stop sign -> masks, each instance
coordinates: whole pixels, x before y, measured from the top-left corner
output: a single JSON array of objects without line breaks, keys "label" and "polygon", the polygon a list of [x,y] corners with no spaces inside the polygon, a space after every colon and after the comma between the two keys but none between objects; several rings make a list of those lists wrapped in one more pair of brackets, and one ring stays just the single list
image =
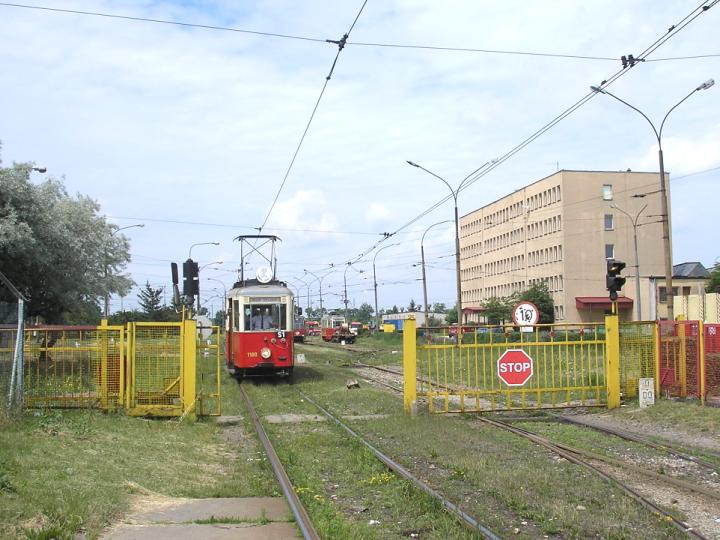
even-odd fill
[{"label": "stop sign", "polygon": [[518,349],[507,349],[500,357],[497,362],[498,377],[508,386],[522,386],[533,376],[533,359],[522,350]]}]

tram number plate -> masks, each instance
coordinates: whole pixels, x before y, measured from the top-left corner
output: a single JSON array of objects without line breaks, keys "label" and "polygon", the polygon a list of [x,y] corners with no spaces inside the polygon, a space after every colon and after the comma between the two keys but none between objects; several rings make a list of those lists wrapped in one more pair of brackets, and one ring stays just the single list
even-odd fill
[{"label": "tram number plate", "polygon": [[258,357],[258,353],[256,352],[247,352],[247,357],[250,358],[254,358]]},{"label": "tram number plate", "polygon": [[285,332],[283,331],[278,331],[277,334],[277,338],[281,339],[285,338]]}]

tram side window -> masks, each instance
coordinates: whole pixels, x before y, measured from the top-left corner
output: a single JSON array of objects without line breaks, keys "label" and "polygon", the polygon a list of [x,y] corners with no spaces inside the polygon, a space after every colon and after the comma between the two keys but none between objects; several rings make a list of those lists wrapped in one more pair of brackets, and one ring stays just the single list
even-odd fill
[{"label": "tram side window", "polygon": [[283,304],[261,304],[256,303],[246,305],[245,310],[245,330],[276,330],[280,329],[287,330],[287,322],[286,311]]},{"label": "tram side window", "polygon": [[239,319],[240,317],[240,313],[239,300],[234,300],[233,303],[232,315],[233,327],[233,331],[239,331],[240,327]]}]

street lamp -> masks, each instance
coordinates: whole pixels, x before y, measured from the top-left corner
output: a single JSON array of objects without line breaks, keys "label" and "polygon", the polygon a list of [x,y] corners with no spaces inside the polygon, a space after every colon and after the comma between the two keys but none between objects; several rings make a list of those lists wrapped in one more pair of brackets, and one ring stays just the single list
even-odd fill
[{"label": "street lamp", "polygon": [[485,167],[489,165],[497,162],[497,160],[492,160],[487,162],[482,165],[472,173],[463,179],[454,191],[451,186],[446,180],[433,172],[413,162],[408,160],[407,163],[412,166],[420,169],[440,180],[447,186],[450,191],[454,201],[455,235],[455,242],[456,276],[458,324],[458,342],[459,344],[462,331],[462,309],[461,286],[460,252],[458,207],[457,198],[465,183],[474,175]]},{"label": "street lamp", "polygon": [[314,273],[306,269],[303,269],[304,273],[312,275],[315,279],[315,280],[319,281],[319,285],[320,307],[320,314],[322,318],[323,313],[323,309],[322,288],[322,280],[330,274],[327,274],[323,276],[318,276]]},{"label": "street lamp", "polygon": [[670,234],[669,209],[667,186],[665,175],[663,154],[661,142],[662,132],[665,122],[672,111],[685,101],[697,91],[708,89],[714,85],[714,79],[708,79],[692,91],[668,110],[663,119],[658,130],[653,123],[642,111],[606,90],[597,86],[590,87],[594,92],[608,95],[642,115],[652,128],[658,143],[658,150],[660,174],[660,187],[662,212],[663,239],[665,255],[665,272],[667,307],[667,316],[668,320],[674,320],[674,300],[672,290],[672,276],[673,272],[672,257],[672,247]]},{"label": "street lamp", "polygon": [[376,323],[376,331],[378,331],[380,327],[380,317],[378,309],[378,303],[377,290],[378,286],[376,276],[376,259],[379,253],[384,250],[391,247],[400,245],[399,243],[395,243],[383,247],[378,250],[373,258],[373,270],[374,292],[375,309]]},{"label": "street lamp", "polygon": [[[104,304],[104,318],[107,318],[109,313],[109,296],[107,279],[109,274],[108,270],[107,254],[106,257],[104,268],[105,287]],[[111,238],[119,231],[131,228],[143,228],[145,225],[141,223],[118,228],[111,232]],[[39,169],[33,168],[33,170],[37,170],[40,172],[45,172],[44,168]]]},{"label": "street lamp", "polygon": [[450,220],[446,220],[444,221],[435,223],[429,226],[425,231],[422,236],[421,241],[421,262],[422,274],[424,302],[424,310],[425,320],[424,324],[427,328],[429,326],[428,321],[429,317],[428,300],[427,294],[426,273],[425,266],[424,247],[423,245],[425,236],[429,230],[438,225],[453,222]]},{"label": "street lamp", "polygon": [[[307,295],[306,314],[308,313],[308,309],[310,308],[310,291],[309,282],[306,281],[297,277],[293,277],[293,278],[301,283],[306,286],[307,291]],[[298,300],[297,305],[300,306],[300,296],[298,293]],[[299,294],[299,289],[298,292]]]},{"label": "street lamp", "polygon": [[[348,316],[349,318],[348,311],[347,287],[346,275],[348,270],[351,267],[352,263],[348,262],[344,271],[344,296],[345,316],[346,322],[349,323]],[[363,270],[360,270],[359,273],[363,273]]]},{"label": "street lamp", "polygon": [[195,243],[190,246],[189,251],[188,259],[192,259],[192,250],[195,246],[206,245],[213,245],[218,246],[220,242],[204,242],[200,243]]},{"label": "street lamp", "polygon": [[638,321],[642,320],[642,315],[640,293],[640,274],[639,257],[637,235],[638,220],[643,211],[647,208],[647,204],[642,207],[638,213],[634,217],[614,203],[610,205],[610,206],[626,215],[632,224],[633,228],[634,244],[635,260],[636,274],[635,278],[636,292],[636,316]]}]

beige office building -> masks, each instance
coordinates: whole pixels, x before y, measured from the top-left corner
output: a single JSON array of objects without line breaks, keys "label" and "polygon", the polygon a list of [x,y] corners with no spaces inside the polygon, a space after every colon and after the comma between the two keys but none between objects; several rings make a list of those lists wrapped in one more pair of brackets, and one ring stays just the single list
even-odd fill
[{"label": "beige office building", "polygon": [[[540,281],[546,281],[554,301],[556,321],[572,323],[602,321],[610,306],[605,280],[608,257],[623,261],[628,264],[622,274],[628,279],[618,300],[621,317],[626,320],[636,319],[636,274],[633,234],[636,230],[640,272],[640,297],[643,321],[666,317],[665,290],[656,276],[664,276],[664,264],[659,177],[657,173],[632,172],[569,171],[563,170],[518,190],[460,218],[462,296],[465,321],[482,321],[482,308],[485,301],[493,297],[506,297]],[[638,215],[636,228],[632,224]]]}]

